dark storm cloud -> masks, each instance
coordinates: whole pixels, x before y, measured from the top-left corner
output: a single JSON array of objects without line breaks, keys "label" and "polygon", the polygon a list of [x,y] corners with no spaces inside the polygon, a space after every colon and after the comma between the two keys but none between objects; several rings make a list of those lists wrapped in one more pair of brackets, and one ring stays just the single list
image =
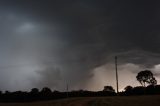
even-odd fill
[{"label": "dark storm cloud", "polygon": [[[126,67],[129,71],[131,67],[137,69],[130,72],[137,73],[138,69],[147,68],[151,68],[160,63],[159,58],[160,37],[159,26],[160,22],[159,5],[160,4],[158,0],[149,1],[151,0],[0,0],[0,21],[1,23],[0,28],[1,60],[0,62],[2,66],[16,66],[15,70],[25,70],[23,71],[19,71],[22,75],[26,75],[26,79],[28,82],[27,76],[30,76],[34,83],[27,86],[31,87],[36,83],[37,87],[48,86],[59,89],[68,82],[73,89],[84,88],[88,81],[96,77],[97,72],[94,72],[95,69],[99,69],[103,70],[105,65],[108,67],[108,74],[112,73],[110,68],[113,64],[115,55],[119,56],[119,65],[123,66],[122,72]],[[18,67],[22,64],[26,65],[24,69]],[[61,71],[56,71],[53,67],[58,67]],[[18,72],[12,71],[12,72],[7,69],[10,73],[10,75]],[[134,64],[130,66],[126,65],[129,63]],[[26,73],[26,70],[32,70],[30,71]],[[6,73],[2,70],[1,73]]]}]

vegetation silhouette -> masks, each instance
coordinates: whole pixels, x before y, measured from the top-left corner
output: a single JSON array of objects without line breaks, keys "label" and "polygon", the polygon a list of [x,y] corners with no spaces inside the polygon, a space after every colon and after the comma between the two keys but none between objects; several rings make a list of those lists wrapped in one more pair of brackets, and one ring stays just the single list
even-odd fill
[{"label": "vegetation silhouette", "polygon": [[103,91],[114,92],[115,92],[115,91],[112,86],[104,86],[104,87]]},{"label": "vegetation silhouette", "polygon": [[149,70],[146,70],[139,72],[137,76],[136,77],[138,81],[139,81],[141,85],[145,87],[146,85],[146,83],[150,85],[156,85],[157,83],[157,82],[154,76],[153,77],[153,73]]},{"label": "vegetation silhouette", "polygon": [[[68,92],[51,91],[51,89],[46,87],[44,87],[40,92],[38,88],[34,88],[29,92],[25,92],[21,91],[11,92],[7,91],[3,93],[0,93],[0,102],[29,102],[36,101],[49,100],[60,99],[68,97],[90,97],[107,96],[114,96],[117,94],[113,91],[115,90],[110,91],[106,90],[108,91],[98,91],[96,92],[92,91],[80,90]],[[110,87],[112,88],[111,85]]]},{"label": "vegetation silhouette", "polygon": [[126,90],[122,92],[119,94],[128,96],[131,95],[159,95],[160,93],[160,85],[148,85],[147,87],[141,86],[134,87],[132,88],[128,87],[125,89]]},{"label": "vegetation silhouette", "polygon": [[[137,77],[137,81],[139,81],[142,86],[139,86],[135,87],[129,86],[125,87],[124,92],[121,92],[121,95],[128,95],[126,96],[131,95],[149,95],[160,94],[160,85],[157,85],[157,81],[153,75],[153,73],[149,70],[143,70],[145,71],[141,71],[137,74],[136,79]],[[148,84],[147,88],[146,85],[146,84]]]},{"label": "vegetation silhouette", "polygon": [[[42,88],[42,90],[40,90],[37,88],[32,88],[30,92],[18,91],[13,92],[5,91],[4,94],[1,90],[0,93],[0,102],[30,102],[34,101],[51,100],[60,99],[64,98],[73,97],[88,97],[113,96],[119,95],[123,96],[140,95],[156,95],[160,94],[160,85],[156,85],[157,83],[157,82],[153,75],[151,71],[147,70],[139,72],[137,76],[136,75],[137,81],[139,81],[142,86],[139,86],[133,87],[129,85],[124,88],[124,91],[117,93],[115,91],[112,86],[104,86],[104,89],[101,91],[93,91],[79,90],[67,92],[52,91],[50,88],[46,87]],[[146,84],[147,82],[148,86],[146,88]]]},{"label": "vegetation silhouette", "polygon": [[130,86],[127,86],[124,88],[126,95],[132,95],[133,93],[133,87],[129,85]]}]

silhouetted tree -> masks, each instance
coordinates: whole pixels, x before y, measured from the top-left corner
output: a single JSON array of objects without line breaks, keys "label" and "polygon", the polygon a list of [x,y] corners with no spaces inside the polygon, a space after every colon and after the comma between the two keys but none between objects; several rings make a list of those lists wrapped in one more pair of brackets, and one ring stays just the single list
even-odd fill
[{"label": "silhouetted tree", "polygon": [[124,88],[125,90],[126,95],[131,95],[132,93],[133,87],[131,86],[127,86]]},{"label": "silhouetted tree", "polygon": [[115,91],[112,86],[104,86],[104,87],[103,91],[114,92],[115,92]]},{"label": "silhouetted tree", "polygon": [[52,92],[50,88],[46,87],[44,87],[41,92],[44,93],[51,93]]},{"label": "silhouetted tree", "polygon": [[35,100],[40,97],[39,90],[38,88],[32,88],[30,92],[30,100]]},{"label": "silhouetted tree", "polygon": [[151,85],[154,85],[154,87],[157,83],[157,81],[154,76],[151,80]]},{"label": "silhouetted tree", "polygon": [[158,94],[160,94],[160,85],[156,85],[155,88],[155,92]]},{"label": "silhouetted tree", "polygon": [[134,95],[144,95],[145,93],[145,87],[141,86],[136,86],[138,87],[134,87],[132,91]]},{"label": "silhouetted tree", "polygon": [[127,86],[123,89],[125,89],[125,91],[130,91],[134,88],[131,86]]},{"label": "silhouetted tree", "polygon": [[[31,89],[31,91],[29,92],[23,91],[19,91],[11,92],[7,91],[4,93],[0,92],[0,102],[8,102],[6,103],[13,102],[26,102],[39,101],[44,100],[59,99],[66,98],[66,92],[62,92],[56,91],[52,92],[50,88],[46,87],[45,87],[40,91],[36,88]],[[94,91],[80,90],[68,92],[69,97],[89,97],[106,96],[114,96],[116,95],[115,91],[112,86],[105,86],[104,89],[104,91],[96,91],[96,92]],[[159,88],[158,86],[157,90],[158,92]]]},{"label": "silhouetted tree", "polygon": [[146,85],[146,83],[150,85],[156,85],[157,83],[156,79],[153,77],[153,73],[152,72],[148,70],[144,70],[144,71],[139,72],[137,76],[136,77],[138,81],[139,81],[141,85],[145,87]]},{"label": "silhouetted tree", "polygon": [[155,88],[155,86],[154,85],[150,85],[146,87],[146,93],[149,94],[155,94],[156,93]]},{"label": "silhouetted tree", "polygon": [[50,88],[46,87],[45,87],[41,90],[41,94],[44,96],[48,96],[51,95],[52,92]]},{"label": "silhouetted tree", "polygon": [[38,94],[39,93],[39,89],[37,88],[32,88],[30,93],[33,94]]}]

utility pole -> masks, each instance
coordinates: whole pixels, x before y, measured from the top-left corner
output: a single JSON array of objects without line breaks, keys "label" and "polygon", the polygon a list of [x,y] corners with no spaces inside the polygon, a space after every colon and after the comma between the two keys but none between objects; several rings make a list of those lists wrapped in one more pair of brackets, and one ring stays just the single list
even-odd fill
[{"label": "utility pole", "polygon": [[119,93],[118,82],[118,78],[117,65],[117,56],[115,56],[115,64],[116,76],[116,81],[117,91],[117,95]]},{"label": "utility pole", "polygon": [[67,99],[69,95],[68,94],[68,84],[67,82],[66,89],[67,97]]}]

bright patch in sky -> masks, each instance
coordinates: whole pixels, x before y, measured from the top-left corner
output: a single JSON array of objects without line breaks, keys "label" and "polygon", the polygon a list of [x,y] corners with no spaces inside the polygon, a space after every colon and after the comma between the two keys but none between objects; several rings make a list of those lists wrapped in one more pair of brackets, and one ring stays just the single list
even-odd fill
[{"label": "bright patch in sky", "polygon": [[22,24],[19,28],[18,26],[17,32],[22,33],[30,32],[34,30],[35,26],[31,23],[26,23]]}]

